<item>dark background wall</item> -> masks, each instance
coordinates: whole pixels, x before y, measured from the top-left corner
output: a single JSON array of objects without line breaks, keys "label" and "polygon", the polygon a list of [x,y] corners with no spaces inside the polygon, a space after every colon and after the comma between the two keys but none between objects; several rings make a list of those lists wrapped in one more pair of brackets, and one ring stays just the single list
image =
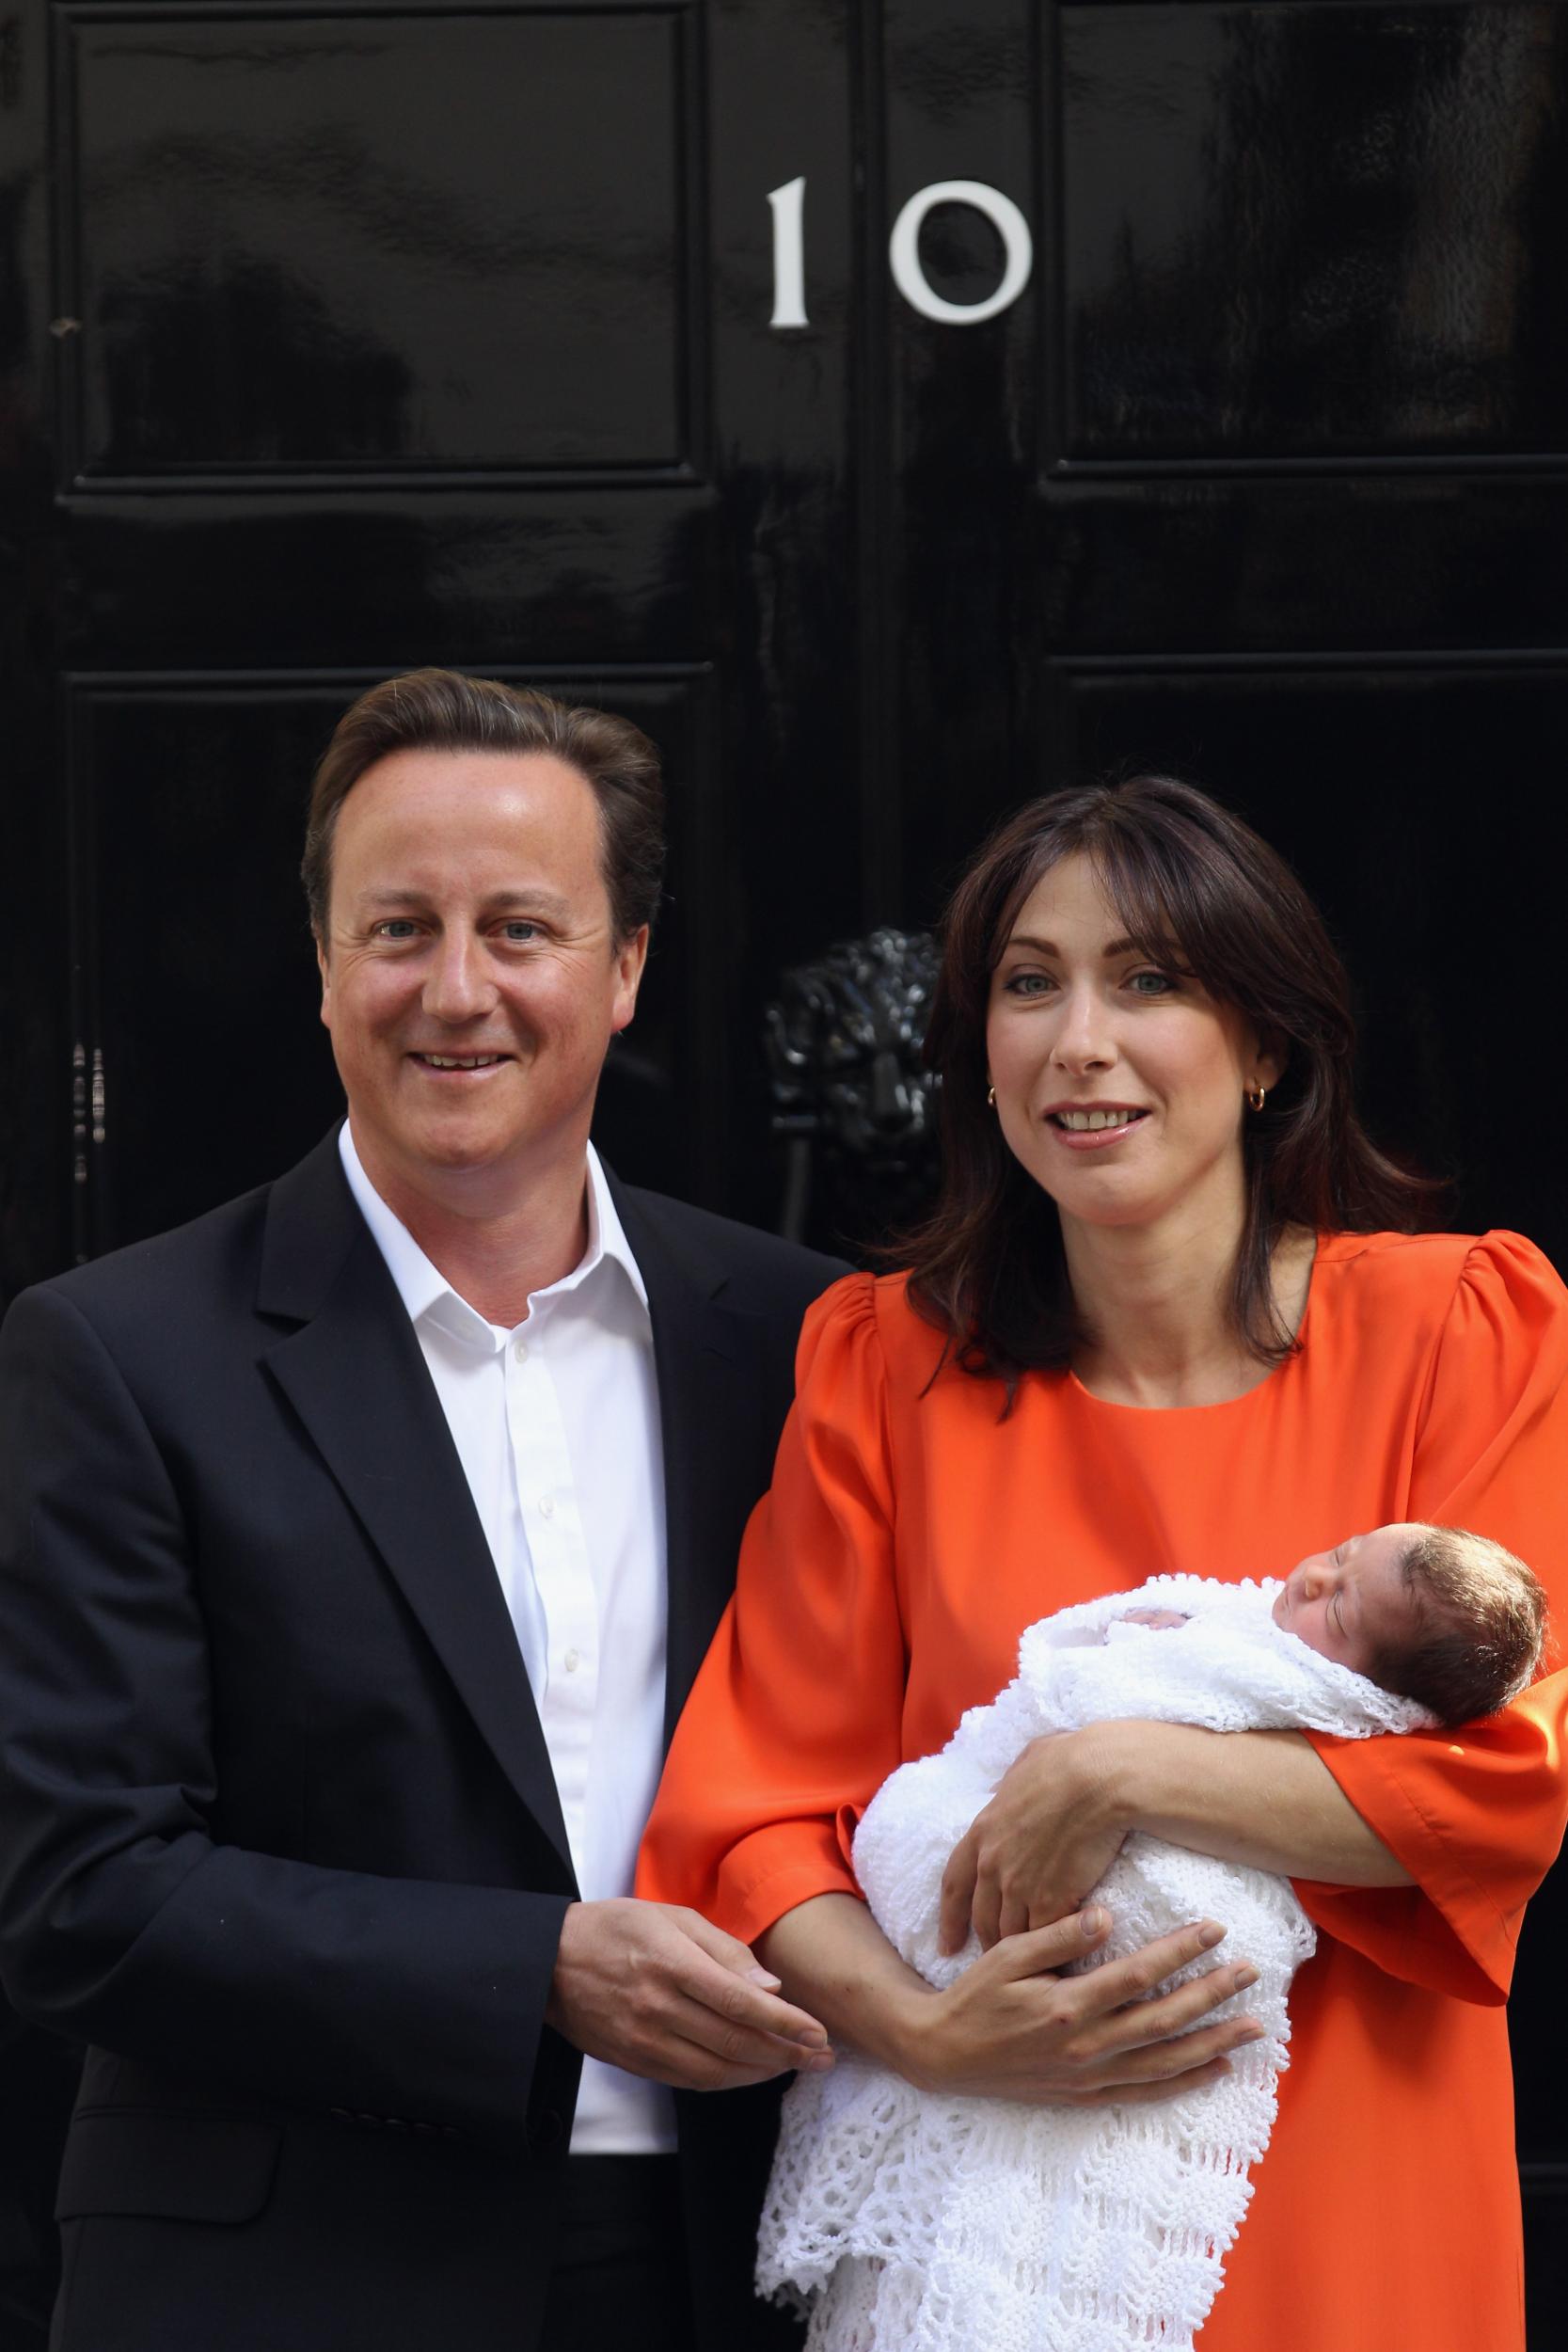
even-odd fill
[{"label": "dark background wall", "polygon": [[[1000,809],[1029,791],[1132,762],[1175,767],[1237,804],[1293,858],[1327,910],[1366,1000],[1366,1104],[1382,1137],[1457,1180],[1457,1222],[1522,1227],[1565,1266],[1559,749],[1568,710],[1568,138],[1561,7],[1006,0],[661,0],[451,8],[274,0],[16,0],[0,21],[0,632],[7,857],[0,871],[0,1288],[166,1224],[289,1165],[336,1105],[293,869],[305,778],[339,708],[374,676],[430,659],[607,701],[650,727],[671,768],[675,872],[641,1016],[606,1082],[603,1136],[623,1169],[768,1223],[781,1196],[757,1031],[778,971],[875,922],[927,923],[960,856]],[[1568,2148],[1557,2083],[1537,2064],[1520,2081],[1538,2343],[1562,2340]],[[1545,2047],[1560,1899],[1538,1905],[1519,1997],[1525,2046]]]}]

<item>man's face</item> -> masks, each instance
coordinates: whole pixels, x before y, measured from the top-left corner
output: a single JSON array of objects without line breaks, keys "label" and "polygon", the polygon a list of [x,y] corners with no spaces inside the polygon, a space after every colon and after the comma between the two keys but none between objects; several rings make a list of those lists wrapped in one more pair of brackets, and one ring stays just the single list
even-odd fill
[{"label": "man's face", "polygon": [[401,1192],[485,1216],[522,1205],[533,1184],[579,1164],[609,1040],[631,1020],[646,950],[646,929],[617,947],[600,861],[599,825],[594,790],[577,771],[548,754],[402,751],[369,768],[341,803],[334,835],[327,939],[317,947],[323,978],[322,1011],[349,1104],[356,1145],[373,1182],[393,1202]]}]

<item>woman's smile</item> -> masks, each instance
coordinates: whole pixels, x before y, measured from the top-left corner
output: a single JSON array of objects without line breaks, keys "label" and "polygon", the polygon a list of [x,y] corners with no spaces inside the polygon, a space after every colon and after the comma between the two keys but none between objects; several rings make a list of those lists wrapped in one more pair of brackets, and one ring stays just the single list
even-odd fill
[{"label": "woman's smile", "polygon": [[1077,1152],[1107,1150],[1126,1140],[1136,1127],[1149,1116],[1146,1108],[1130,1105],[1096,1104],[1053,1104],[1043,1113],[1043,1123],[1066,1150]]}]

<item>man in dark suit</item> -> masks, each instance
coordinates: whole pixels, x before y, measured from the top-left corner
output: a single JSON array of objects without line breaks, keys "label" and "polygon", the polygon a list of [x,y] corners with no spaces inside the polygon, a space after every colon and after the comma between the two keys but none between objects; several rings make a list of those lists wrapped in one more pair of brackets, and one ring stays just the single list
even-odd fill
[{"label": "man in dark suit", "polygon": [[826,1260],[608,1178],[587,1139],[604,1052],[634,1010],[662,859],[657,755],[626,722],[436,671],[375,688],[341,722],[315,782],[305,871],[348,1121],[286,1177],[182,1229],[24,1294],[0,1337],[0,1969],[18,2011],[91,2044],[62,2172],[58,2352],[587,2352],[614,2344],[730,2352],[784,2340],[749,2292],[750,2245],[782,2072],[831,2063],[822,2034],[741,1947],[693,1914],[629,1899],[635,1848],[669,1729],[726,1598],[744,1518],[769,1473],[802,1311],[838,1269]]}]

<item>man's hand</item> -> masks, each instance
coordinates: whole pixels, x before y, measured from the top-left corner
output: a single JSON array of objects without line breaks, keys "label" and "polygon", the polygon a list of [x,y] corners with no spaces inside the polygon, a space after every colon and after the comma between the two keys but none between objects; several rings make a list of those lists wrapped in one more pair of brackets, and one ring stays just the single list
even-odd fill
[{"label": "man's hand", "polygon": [[638,2075],[687,2090],[726,2090],[760,2082],[791,2069],[822,2072],[833,2063],[825,2030],[812,2016],[777,1997],[778,1979],[759,1964],[750,1948],[690,1910],[628,1899],[574,1902],[564,1917],[546,2020],[578,2049]]}]

